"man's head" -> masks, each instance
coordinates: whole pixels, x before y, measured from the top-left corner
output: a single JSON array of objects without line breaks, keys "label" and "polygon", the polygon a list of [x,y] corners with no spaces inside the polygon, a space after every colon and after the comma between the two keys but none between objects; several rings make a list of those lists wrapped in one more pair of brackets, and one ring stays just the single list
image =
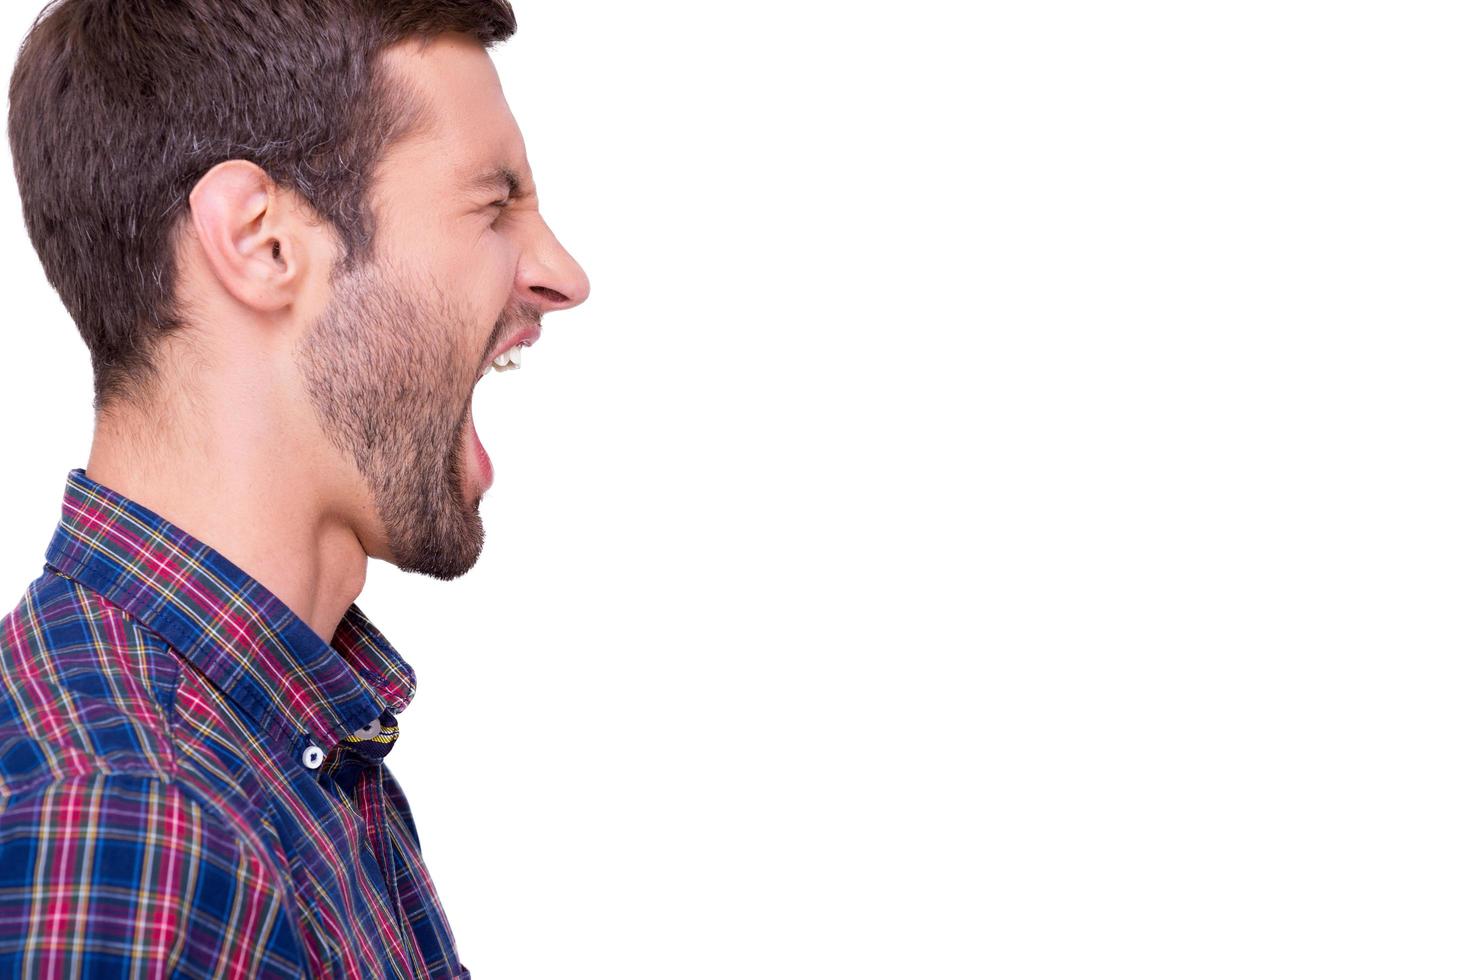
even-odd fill
[{"label": "man's head", "polygon": [[368,554],[438,577],[451,578],[472,566],[484,542],[477,506],[490,477],[470,424],[470,394],[485,359],[537,334],[542,313],[577,305],[588,293],[587,277],[542,221],[521,137],[485,48],[514,32],[514,16],[505,0],[133,0],[59,0],[41,16],[23,47],[12,78],[9,132],[26,223],[48,277],[73,316],[92,355],[97,412],[170,426],[232,394],[234,411],[208,431],[278,446],[284,466],[310,461],[323,511],[342,514]]}]

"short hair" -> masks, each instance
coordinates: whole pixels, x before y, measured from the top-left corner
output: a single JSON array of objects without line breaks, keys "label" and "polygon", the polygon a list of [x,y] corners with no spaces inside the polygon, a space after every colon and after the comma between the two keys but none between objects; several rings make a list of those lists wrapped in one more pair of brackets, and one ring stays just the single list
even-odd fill
[{"label": "short hair", "polygon": [[340,236],[339,273],[373,257],[375,235],[369,197],[376,166],[387,148],[421,126],[425,106],[384,72],[380,53],[398,41],[453,32],[467,34],[488,47],[513,35],[516,19],[508,0],[55,0],[41,12],[21,46],[10,82],[8,133],[26,228],[47,277],[80,330],[93,364],[94,411],[147,395],[158,375],[154,355],[162,337],[187,325],[176,291],[176,233],[184,225],[192,186],[218,162],[240,158],[257,164],[278,186],[298,193]]}]

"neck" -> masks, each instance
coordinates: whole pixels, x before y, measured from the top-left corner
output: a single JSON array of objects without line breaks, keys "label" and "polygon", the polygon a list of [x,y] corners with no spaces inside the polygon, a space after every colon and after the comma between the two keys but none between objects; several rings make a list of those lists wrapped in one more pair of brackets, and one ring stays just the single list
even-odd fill
[{"label": "neck", "polygon": [[[311,461],[291,443],[294,421],[266,412],[242,419],[237,398],[228,406],[195,397],[189,400],[188,411],[162,414],[110,411],[98,418],[86,469],[88,477],[143,505],[222,554],[272,592],[329,644],[343,615],[365,585],[367,553],[350,520],[351,504],[326,497],[321,488],[335,485],[323,464]],[[158,418],[188,419],[183,426],[159,426]]]}]

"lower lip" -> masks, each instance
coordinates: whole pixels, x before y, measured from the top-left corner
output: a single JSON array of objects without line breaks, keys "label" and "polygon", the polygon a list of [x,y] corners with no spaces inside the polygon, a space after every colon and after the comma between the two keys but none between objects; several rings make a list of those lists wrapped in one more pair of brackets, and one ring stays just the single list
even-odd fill
[{"label": "lower lip", "polygon": [[475,429],[472,412],[466,414],[468,422],[466,429],[469,452],[467,457],[473,461],[474,479],[481,492],[489,489],[493,482],[494,473],[491,461]]}]

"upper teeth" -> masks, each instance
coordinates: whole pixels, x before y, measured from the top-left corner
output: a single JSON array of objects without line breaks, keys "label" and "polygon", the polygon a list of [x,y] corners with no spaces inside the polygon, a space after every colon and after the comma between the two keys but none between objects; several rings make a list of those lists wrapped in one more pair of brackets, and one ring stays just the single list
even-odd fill
[{"label": "upper teeth", "polygon": [[517,369],[520,367],[524,349],[524,345],[517,345],[493,359],[492,366],[498,371]]}]

